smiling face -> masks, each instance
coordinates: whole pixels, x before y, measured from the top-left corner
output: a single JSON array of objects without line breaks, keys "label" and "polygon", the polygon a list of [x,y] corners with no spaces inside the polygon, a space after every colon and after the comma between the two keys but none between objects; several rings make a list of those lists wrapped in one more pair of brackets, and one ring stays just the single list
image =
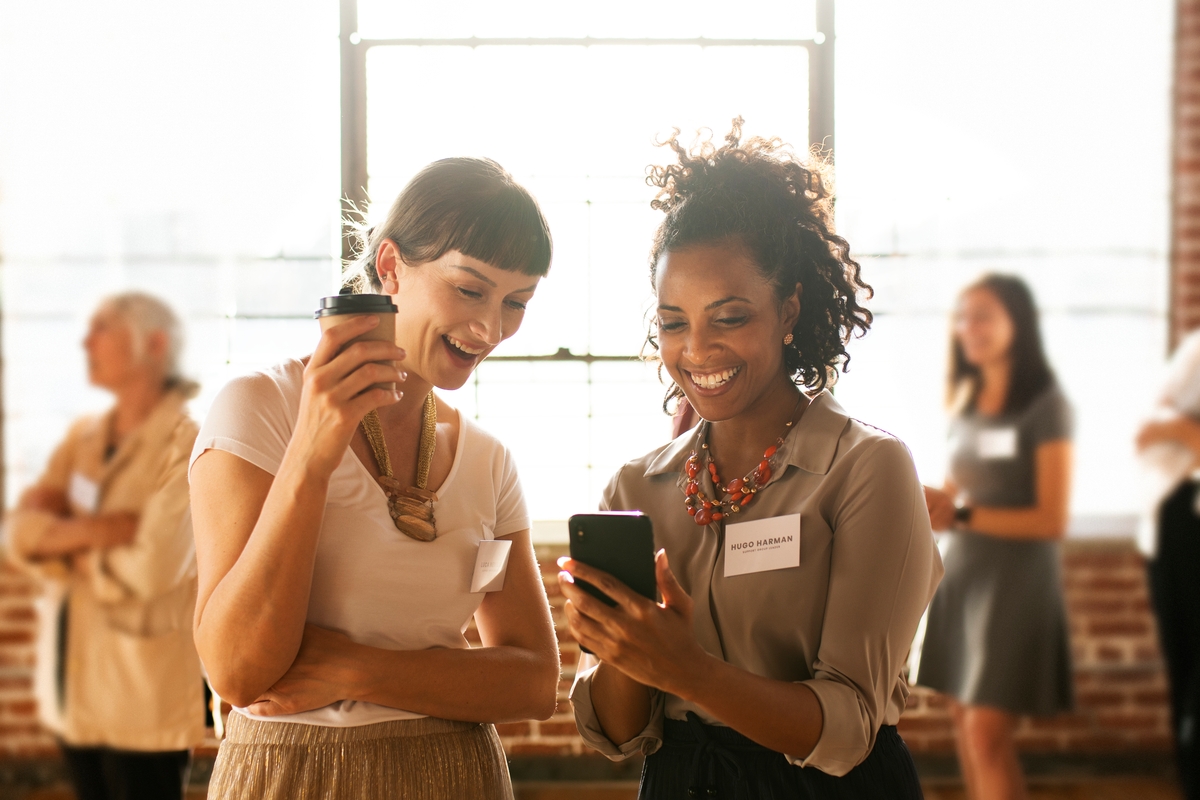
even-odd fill
[{"label": "smiling face", "polygon": [[954,334],[962,350],[963,356],[968,363],[976,367],[1004,361],[1009,357],[1015,333],[1013,322],[1006,309],[994,293],[984,288],[976,288],[963,293],[958,302],[954,317]]},{"label": "smiling face", "polygon": [[798,291],[781,303],[772,284],[762,274],[752,259],[737,244],[719,243],[667,252],[659,260],[656,271],[657,317],[659,354],[669,374],[701,416],[710,421],[727,420],[746,412],[783,387],[794,394],[784,365],[782,340],[798,320],[800,305]]},{"label": "smiling face", "polygon": [[439,388],[453,390],[465,384],[475,367],[501,342],[516,333],[522,323],[526,306],[533,296],[541,278],[500,269],[456,251],[450,251],[434,261],[414,266],[404,263],[392,241],[386,241],[378,248],[377,267],[384,293],[390,295],[399,309],[397,323],[397,344],[407,352],[404,369],[415,373]]}]

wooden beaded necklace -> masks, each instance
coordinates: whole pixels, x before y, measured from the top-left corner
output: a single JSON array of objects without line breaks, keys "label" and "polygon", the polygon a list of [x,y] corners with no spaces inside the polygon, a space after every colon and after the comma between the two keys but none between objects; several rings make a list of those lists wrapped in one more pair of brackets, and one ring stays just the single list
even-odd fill
[{"label": "wooden beaded necklace", "polygon": [[381,476],[376,479],[387,497],[389,513],[397,529],[411,538],[421,541],[433,541],[437,536],[433,505],[438,499],[437,494],[427,489],[429,473],[436,442],[437,411],[435,398],[432,391],[424,398],[421,439],[419,447],[416,486],[402,487],[394,477],[389,453],[377,412],[373,409],[364,418],[361,423]]}]

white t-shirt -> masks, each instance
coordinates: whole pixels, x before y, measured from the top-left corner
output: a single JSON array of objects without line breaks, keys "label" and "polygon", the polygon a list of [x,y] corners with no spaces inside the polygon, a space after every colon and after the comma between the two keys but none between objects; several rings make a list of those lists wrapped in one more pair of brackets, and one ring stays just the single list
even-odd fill
[{"label": "white t-shirt", "polygon": [[[1193,471],[1194,455],[1182,442],[1163,441],[1144,449],[1138,454],[1141,476],[1142,511],[1137,532],[1137,541],[1140,551],[1146,556],[1152,558],[1156,556],[1158,513],[1161,503],[1175,491],[1179,485]],[[1167,365],[1158,400],[1159,404],[1195,420],[1200,420],[1200,330],[1191,333],[1180,342]],[[1200,514],[1200,496],[1196,504]]]},{"label": "white t-shirt", "polygon": [[[485,594],[469,592],[480,542],[530,528],[530,520],[512,456],[498,440],[460,414],[459,436],[451,472],[439,489],[435,509],[438,537],[432,542],[417,541],[395,529],[383,491],[349,447],[332,475],[318,543],[307,622],[344,633],[358,643],[395,651],[469,647],[463,633]],[[209,448],[230,452],[274,475],[278,471],[297,419],[304,364],[294,359],[262,372],[232,380],[218,395],[197,437],[190,464]],[[424,716],[375,704],[347,700],[298,714],[254,719],[346,727]]]}]

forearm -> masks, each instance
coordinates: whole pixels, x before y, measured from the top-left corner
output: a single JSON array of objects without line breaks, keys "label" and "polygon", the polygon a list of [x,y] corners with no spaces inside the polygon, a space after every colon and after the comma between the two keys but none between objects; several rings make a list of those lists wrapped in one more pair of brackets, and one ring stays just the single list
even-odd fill
[{"label": "forearm", "polygon": [[394,651],[356,645],[349,677],[348,698],[447,719],[477,722],[499,722],[549,718],[555,710],[558,675],[557,659],[552,655],[512,646],[453,649],[440,648],[416,651]]},{"label": "forearm", "polygon": [[1066,440],[1056,440],[1039,444],[1035,452],[1034,471],[1034,501],[1030,506],[1018,507],[972,506],[969,529],[1002,538],[1017,540],[1053,540],[1062,538],[1066,532],[1069,519],[1072,454],[1070,442]]},{"label": "forearm", "polygon": [[645,729],[650,720],[651,708],[650,690],[644,685],[633,680],[610,665],[601,662],[591,679],[590,695],[597,718],[605,736],[618,747],[631,740]]},{"label": "forearm", "polygon": [[328,488],[328,475],[308,469],[303,459],[286,456],[272,483],[255,526],[235,564],[216,586],[198,616],[196,631],[197,647],[216,689],[234,705],[247,706],[285,674],[298,653],[304,632],[317,545]]},{"label": "forearm", "polygon": [[25,490],[17,504],[17,511],[33,510],[44,511],[59,517],[68,517],[70,513],[69,503],[65,494],[61,489],[51,486],[35,485]]},{"label": "forearm", "polygon": [[32,560],[58,558],[90,550],[101,545],[97,526],[88,524],[90,520],[61,518],[56,520],[46,527],[40,536],[25,543],[23,550],[24,555]]},{"label": "forearm", "polygon": [[59,516],[47,517],[46,513],[39,513],[40,521],[18,516],[16,523],[18,531],[14,538],[23,555],[30,560],[52,559],[115,547],[132,541],[137,529],[138,516],[128,513],[116,512],[91,516],[71,517]]},{"label": "forearm", "polygon": [[1018,540],[1053,540],[1062,538],[1066,531],[1067,525],[1067,514],[1058,514],[1035,507],[1023,508],[1007,508],[981,506],[973,508],[969,526],[971,530],[1002,538]]},{"label": "forearm", "polygon": [[703,709],[716,719],[765,747],[798,758],[808,757],[820,738],[824,723],[822,709],[816,695],[804,684],[774,680],[748,672],[708,654],[696,667],[685,684],[675,688],[673,693]]},{"label": "forearm", "polygon": [[1200,423],[1185,415],[1180,415],[1175,421],[1174,430],[1178,436],[1177,441],[1188,449],[1192,455],[1192,468],[1200,466]]}]

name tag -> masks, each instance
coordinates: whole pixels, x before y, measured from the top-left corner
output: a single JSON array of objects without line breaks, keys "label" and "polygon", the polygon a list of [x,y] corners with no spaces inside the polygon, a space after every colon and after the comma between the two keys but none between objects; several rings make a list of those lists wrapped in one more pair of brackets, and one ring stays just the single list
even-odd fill
[{"label": "name tag", "polygon": [[96,514],[99,508],[100,490],[98,483],[76,472],[71,475],[68,491],[68,500],[75,509],[90,514]]},{"label": "name tag", "polygon": [[1010,459],[1016,457],[1018,447],[1017,430],[1013,427],[1002,428],[979,431],[977,435],[977,449],[979,457],[986,460],[997,459]]},{"label": "name tag", "polygon": [[474,593],[499,591],[503,589],[512,542],[508,540],[501,539],[480,541],[470,592]]},{"label": "name tag", "polygon": [[796,567],[800,565],[800,553],[801,515],[796,514],[766,519],[726,525],[725,538],[725,577]]}]

